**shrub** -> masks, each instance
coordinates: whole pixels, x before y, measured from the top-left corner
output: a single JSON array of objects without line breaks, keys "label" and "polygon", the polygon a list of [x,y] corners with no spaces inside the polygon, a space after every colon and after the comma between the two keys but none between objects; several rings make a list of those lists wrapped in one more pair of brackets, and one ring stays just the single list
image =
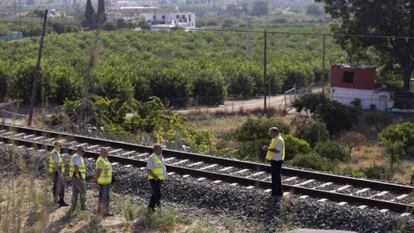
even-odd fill
[{"label": "shrub", "polygon": [[302,139],[300,139],[290,134],[288,134],[284,136],[283,137],[285,141],[285,160],[289,160],[294,158],[296,155],[300,155],[309,153],[311,150],[309,143]]},{"label": "shrub", "polygon": [[291,164],[294,166],[306,168],[310,168],[315,170],[326,171],[330,171],[334,170],[336,164],[335,162],[314,153],[310,153],[312,154],[300,155],[293,159]]},{"label": "shrub", "polygon": [[315,148],[315,152],[322,156],[331,160],[346,161],[350,160],[350,155],[347,151],[345,147],[338,144],[332,141],[327,141],[329,142],[318,143]]},{"label": "shrub", "polygon": [[305,140],[313,147],[319,142],[323,142],[329,139],[329,133],[326,128],[326,125],[322,122],[316,121],[318,122],[305,122],[298,127],[297,130],[296,135],[300,138],[304,139]]},{"label": "shrub", "polygon": [[374,164],[374,165],[367,168],[362,169],[363,172],[367,178],[380,179],[385,179],[389,177],[387,169],[385,166],[379,165]]},{"label": "shrub", "polygon": [[250,119],[245,122],[235,133],[235,138],[238,144],[239,153],[242,158],[251,159],[256,157],[260,157],[262,161],[266,157],[262,154],[261,149],[263,145],[269,145],[270,139],[268,132],[269,128],[274,126],[278,127],[281,133],[285,134],[289,133],[289,126],[285,123],[279,119],[273,118],[262,118],[260,119]]},{"label": "shrub", "polygon": [[331,100],[322,94],[307,94],[298,99],[293,102],[293,105],[296,109],[299,112],[303,110],[309,111],[311,113],[318,119],[326,123],[326,127],[331,135],[337,134],[345,130],[349,130],[357,123],[359,114],[359,109],[355,107],[348,107],[336,101]]},{"label": "shrub", "polygon": [[[408,122],[402,122],[404,123],[394,124],[389,126],[379,133],[378,137],[381,143],[386,147],[393,147],[393,151],[400,151],[401,155],[404,156],[410,155],[413,156],[414,154],[414,123]],[[396,145],[400,148],[395,148]]]},{"label": "shrub", "polygon": [[391,121],[391,117],[389,114],[382,112],[370,112],[366,115],[365,119],[366,123],[371,127],[373,127],[378,131],[382,130],[383,129],[387,126],[391,124],[392,120]]},{"label": "shrub", "polygon": [[352,149],[361,145],[365,142],[365,137],[361,133],[355,132],[347,132],[340,137],[338,141],[342,144],[348,147],[348,152],[351,156],[352,150]]}]

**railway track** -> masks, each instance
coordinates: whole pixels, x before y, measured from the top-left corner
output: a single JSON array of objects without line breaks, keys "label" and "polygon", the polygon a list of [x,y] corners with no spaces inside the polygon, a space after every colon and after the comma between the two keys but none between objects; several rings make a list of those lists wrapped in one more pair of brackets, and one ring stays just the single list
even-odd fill
[{"label": "railway track", "polygon": [[[381,212],[394,211],[406,216],[410,214],[414,208],[414,187],[410,186],[371,180],[361,179],[298,169],[283,167],[282,172],[284,189],[292,193],[301,194],[300,198],[312,197],[319,198],[320,203],[328,200],[335,201],[340,205],[353,204],[362,209],[369,207],[378,207]],[[84,146],[86,150],[85,157],[97,159],[100,147],[105,146],[110,148],[110,159],[115,165],[130,165],[142,168],[146,166],[146,160],[152,151],[151,147],[116,141],[94,138],[66,133],[4,124],[0,124],[0,141],[4,143],[51,150],[54,140],[65,140],[64,147],[68,153],[74,152],[78,146]],[[216,183],[227,182],[233,185],[243,185],[250,189],[257,187],[264,189],[264,192],[270,192],[271,185],[270,166],[266,164],[250,162],[172,150],[163,150],[168,172],[186,176],[190,175],[202,179],[211,179]]]}]

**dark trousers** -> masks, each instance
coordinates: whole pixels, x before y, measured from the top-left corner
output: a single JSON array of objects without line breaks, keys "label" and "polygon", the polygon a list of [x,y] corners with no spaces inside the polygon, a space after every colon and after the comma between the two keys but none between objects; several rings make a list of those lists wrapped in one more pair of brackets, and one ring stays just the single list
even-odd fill
[{"label": "dark trousers", "polygon": [[77,178],[73,177],[72,180],[72,204],[71,208],[74,209],[76,209],[77,202],[78,198],[79,195],[80,197],[80,201],[81,209],[86,209],[86,182],[85,180],[81,180]]},{"label": "dark trousers", "polygon": [[282,185],[281,178],[281,168],[283,161],[278,161],[272,160],[271,163],[272,182],[272,196],[277,196],[282,197],[283,195]]},{"label": "dark trousers", "polygon": [[54,199],[55,202],[59,203],[63,203],[64,201],[65,188],[64,184],[63,173],[53,172],[53,186],[52,190]]},{"label": "dark trousers", "polygon": [[109,195],[110,189],[110,184],[105,184],[107,185],[99,185],[99,190],[98,209],[98,213],[103,214],[108,214],[109,212],[110,194]]},{"label": "dark trousers", "polygon": [[148,207],[154,209],[156,205],[159,207],[160,207],[161,192],[161,188],[162,182],[163,181],[159,180],[150,179],[151,189],[152,187],[152,194],[149,203]]}]

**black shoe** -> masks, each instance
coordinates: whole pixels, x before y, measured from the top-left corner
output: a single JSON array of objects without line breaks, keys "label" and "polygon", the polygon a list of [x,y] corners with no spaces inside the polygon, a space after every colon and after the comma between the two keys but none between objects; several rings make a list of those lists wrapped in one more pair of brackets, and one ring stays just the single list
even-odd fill
[{"label": "black shoe", "polygon": [[70,205],[65,202],[60,202],[57,204],[61,207],[66,207]]},{"label": "black shoe", "polygon": [[146,208],[148,209],[148,212],[153,213],[155,212],[155,209],[151,207]]},{"label": "black shoe", "polygon": [[111,213],[107,213],[102,216],[106,217],[110,217],[115,215]]},{"label": "black shoe", "polygon": [[86,207],[85,207],[80,209],[83,211],[86,211],[90,209]]}]

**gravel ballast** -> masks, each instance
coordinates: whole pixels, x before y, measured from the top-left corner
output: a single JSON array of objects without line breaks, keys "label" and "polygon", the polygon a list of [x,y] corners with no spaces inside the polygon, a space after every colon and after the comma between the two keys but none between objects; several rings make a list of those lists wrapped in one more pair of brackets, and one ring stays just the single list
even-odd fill
[{"label": "gravel ballast", "polygon": [[[248,189],[240,185],[234,186],[222,182],[217,184],[210,180],[199,181],[193,177],[184,178],[178,175],[170,175],[163,185],[163,200],[196,208],[202,208],[214,213],[223,213],[233,216],[238,219],[261,222],[266,226],[266,232],[276,232],[281,229],[302,228],[347,230],[361,232],[414,232],[414,218],[410,216],[402,218],[399,214],[391,212],[382,213],[376,208],[360,209],[352,205],[339,205],[335,202],[320,202],[310,197],[302,199],[297,195],[293,195],[278,202],[272,199],[269,194],[260,189]],[[145,171],[135,167],[113,166],[116,181],[113,185],[112,191],[118,193],[149,198],[150,192],[150,186],[146,178]],[[47,161],[50,152],[42,153],[22,149],[12,149],[20,154],[24,154],[24,160],[39,171],[39,174],[46,174],[46,165],[40,161]],[[0,156],[2,157],[0,165],[8,169],[18,171],[15,166],[5,166],[10,159],[11,149],[3,144],[0,148]],[[88,161],[88,177],[91,177],[94,167],[93,161]],[[89,179],[88,188],[94,186],[93,181]],[[33,159],[35,153],[40,160]]]}]

